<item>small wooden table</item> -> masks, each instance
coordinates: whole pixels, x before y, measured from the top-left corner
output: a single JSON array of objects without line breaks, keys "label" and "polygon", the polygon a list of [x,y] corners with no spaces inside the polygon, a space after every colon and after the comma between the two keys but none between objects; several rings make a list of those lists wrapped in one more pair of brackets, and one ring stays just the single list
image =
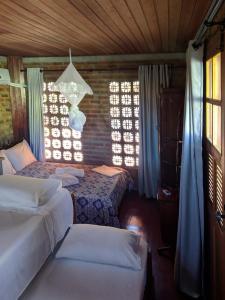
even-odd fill
[{"label": "small wooden table", "polygon": [[161,254],[164,250],[168,250],[170,249],[175,250],[176,244],[177,232],[178,214],[179,210],[178,191],[175,189],[166,189],[160,188],[157,197],[159,202],[160,220],[160,227],[161,231],[162,239],[165,244],[165,246],[158,249],[159,254]]}]

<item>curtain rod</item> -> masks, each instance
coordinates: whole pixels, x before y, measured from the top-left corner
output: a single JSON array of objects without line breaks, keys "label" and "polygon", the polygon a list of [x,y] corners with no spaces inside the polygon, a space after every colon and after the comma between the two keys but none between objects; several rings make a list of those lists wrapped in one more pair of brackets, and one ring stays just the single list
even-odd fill
[{"label": "curtain rod", "polygon": [[204,40],[205,36],[206,33],[208,28],[207,23],[212,21],[218,12],[221,6],[224,2],[224,0],[214,0],[211,5],[196,34],[194,40],[193,44],[192,44],[195,49],[199,48],[202,44]]}]

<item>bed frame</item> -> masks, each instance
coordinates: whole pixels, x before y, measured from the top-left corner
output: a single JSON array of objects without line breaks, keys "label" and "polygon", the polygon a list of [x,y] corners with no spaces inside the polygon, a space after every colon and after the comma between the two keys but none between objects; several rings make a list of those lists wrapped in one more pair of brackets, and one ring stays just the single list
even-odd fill
[{"label": "bed frame", "polygon": [[14,146],[19,143],[23,141],[23,139],[19,139],[21,140],[13,141],[12,142],[5,144],[1,144],[0,142],[0,150],[4,150]]}]

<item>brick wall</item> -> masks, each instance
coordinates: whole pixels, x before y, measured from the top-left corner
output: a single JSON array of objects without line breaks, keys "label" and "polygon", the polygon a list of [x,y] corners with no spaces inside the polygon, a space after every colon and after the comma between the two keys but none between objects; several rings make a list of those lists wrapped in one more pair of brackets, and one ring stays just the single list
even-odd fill
[{"label": "brick wall", "polygon": [[[108,88],[110,81],[117,80],[137,80],[137,72],[131,71],[133,72],[103,71],[84,71],[80,72],[85,80],[91,87],[93,91],[93,96],[85,96],[79,106],[80,110],[85,114],[87,118],[82,135],[82,151],[84,159],[84,163],[91,164],[111,164],[112,160],[111,148],[111,135],[109,97],[109,90]],[[45,78],[49,81],[55,81],[60,73],[55,73],[53,74],[45,72]]]},{"label": "brick wall", "polygon": [[[84,163],[93,164],[112,164],[111,139],[110,114],[109,113],[109,82],[115,80],[137,80],[138,76],[137,68],[138,64],[136,63],[100,63],[96,64],[84,63],[82,64],[75,64],[78,70],[86,81],[92,87],[94,95],[92,96],[86,96],[81,102],[79,106],[81,111],[85,113],[87,119],[82,136],[82,150],[84,157]],[[40,64],[24,65],[24,67],[41,67],[47,70],[60,70],[59,72],[45,71],[44,75],[45,79],[55,81],[65,68],[68,65],[64,63],[46,64],[38,65]],[[171,86],[175,86],[180,87],[184,86],[185,76],[185,66],[179,66],[172,69]]]},{"label": "brick wall", "polygon": [[84,73],[82,74],[85,80],[89,83],[93,90],[94,95],[86,97],[81,101],[80,108],[85,114],[87,118],[87,120],[82,138],[83,147],[84,159],[87,163],[105,163],[110,164],[112,163],[111,142],[111,135],[109,98],[109,89],[108,89],[110,81],[117,80],[137,80],[137,72],[119,72],[115,71],[111,72],[109,71],[107,72],[98,72]]},{"label": "brick wall", "polygon": [[[111,133],[109,107],[109,82],[115,80],[136,80],[138,76],[138,66],[141,62],[110,63],[103,62],[99,63],[85,63],[75,64],[78,70],[86,81],[89,83],[93,90],[94,94],[93,96],[86,96],[81,102],[79,106],[81,111],[85,113],[87,119],[82,136],[82,143],[83,147],[82,151],[84,156],[84,163],[93,164],[111,164],[112,157],[111,146]],[[0,146],[15,142],[15,137],[13,141],[12,112],[9,86],[0,86]],[[42,64],[38,63],[33,63],[31,64],[24,64],[24,68],[31,67],[40,67],[45,69],[44,76],[48,80],[55,81],[66,67],[67,63]],[[184,63],[169,62],[174,63],[171,74],[171,87],[175,87],[184,88],[185,84],[185,67]],[[134,178],[137,178],[137,169],[130,170]],[[145,63],[152,63],[150,62],[142,62]],[[52,70],[59,70],[53,72]],[[1,67],[7,67],[2,65]]]},{"label": "brick wall", "polygon": [[[10,91],[9,86],[4,85],[0,85],[0,146],[8,144],[12,142],[13,138],[12,118],[11,107]],[[0,63],[0,68],[5,68],[6,66],[5,65]]]}]

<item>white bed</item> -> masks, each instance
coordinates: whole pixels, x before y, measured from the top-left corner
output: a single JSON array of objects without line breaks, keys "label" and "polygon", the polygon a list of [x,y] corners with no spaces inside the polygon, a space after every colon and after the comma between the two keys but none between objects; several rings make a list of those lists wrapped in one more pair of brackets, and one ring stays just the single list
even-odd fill
[{"label": "white bed", "polygon": [[110,265],[73,260],[64,258],[56,258],[52,257],[20,298],[20,300],[38,300],[42,299],[47,300],[75,300],[116,300],[139,300],[143,299],[146,279],[146,271],[147,249],[143,242],[141,254],[144,267],[140,270],[132,270],[134,269]]},{"label": "white bed", "polygon": [[49,202],[35,210],[29,212],[30,215],[39,215],[43,216],[45,221],[51,243],[51,250],[53,250],[56,245],[64,236],[67,230],[73,223],[73,213],[74,215],[73,204],[70,193],[67,189],[62,189],[56,193],[54,197],[51,198]]},{"label": "white bed", "polygon": [[76,299],[83,300],[113,300],[117,299],[122,300],[141,300],[143,297],[145,285],[145,270],[140,271],[136,271],[120,267],[66,260],[67,259],[59,259],[54,261],[52,264],[48,265],[44,272],[41,272],[39,277],[32,283],[21,297],[20,300],[38,300],[42,299],[49,300],[72,300]]},{"label": "white bed", "polygon": [[46,204],[39,208],[26,210],[1,208],[0,211],[0,300],[14,300],[18,298],[34,277],[38,272],[56,245],[64,236],[66,231],[73,222],[73,207],[70,194],[67,190],[63,189],[56,193]]}]

